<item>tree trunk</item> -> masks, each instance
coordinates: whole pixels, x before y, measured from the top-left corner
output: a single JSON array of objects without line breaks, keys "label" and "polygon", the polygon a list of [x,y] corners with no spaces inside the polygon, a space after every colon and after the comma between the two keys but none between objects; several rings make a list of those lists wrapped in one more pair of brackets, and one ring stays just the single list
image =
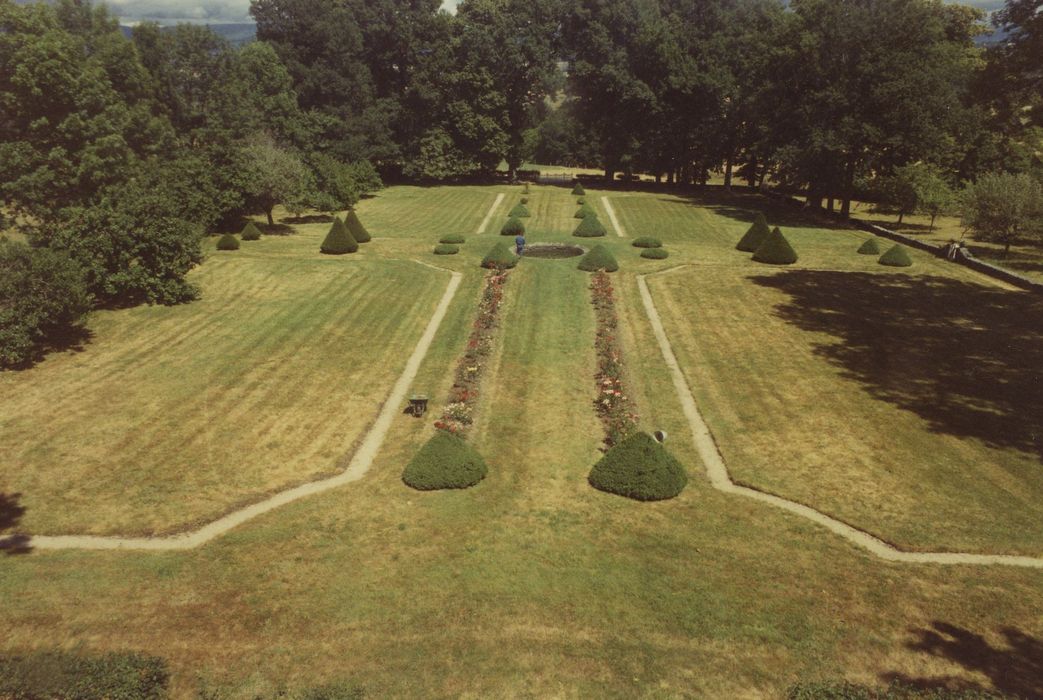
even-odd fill
[{"label": "tree trunk", "polygon": [[660,184],[662,179],[662,174],[658,172],[655,175],[655,180],[656,184]]},{"label": "tree trunk", "polygon": [[756,156],[751,156],[746,177],[749,188],[754,189],[757,185],[757,173],[758,165]]},{"label": "tree trunk", "polygon": [[934,223],[935,223],[936,214],[932,214],[931,216],[930,227],[929,231],[933,232]]},{"label": "tree trunk", "polygon": [[830,213],[834,213],[834,198],[831,194],[827,199],[827,211]]},{"label": "tree trunk", "polygon": [[731,153],[730,152],[725,162],[724,184],[725,190],[731,192],[732,176],[732,168],[733,166]]},{"label": "tree trunk", "polygon": [[850,213],[856,163],[854,157],[850,157],[846,168],[843,186],[843,196],[841,214],[845,219],[849,217]]},{"label": "tree trunk", "polygon": [[901,225],[903,220],[904,212],[905,211],[901,210],[900,209],[897,221],[897,225]]},{"label": "tree trunk", "polygon": [[268,225],[270,226],[274,226],[273,213],[274,205],[267,208],[266,212]]},{"label": "tree trunk", "polygon": [[613,167],[606,166],[605,171],[605,177],[604,175],[606,181],[611,182],[614,180],[615,172],[615,168]]}]

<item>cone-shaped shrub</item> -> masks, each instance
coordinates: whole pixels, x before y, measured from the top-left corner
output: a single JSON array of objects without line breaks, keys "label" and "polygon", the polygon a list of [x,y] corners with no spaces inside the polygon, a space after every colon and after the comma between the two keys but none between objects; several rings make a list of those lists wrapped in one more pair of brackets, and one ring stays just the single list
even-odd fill
[{"label": "cone-shaped shrub", "polygon": [[909,256],[907,251],[901,244],[896,244],[885,252],[878,260],[879,264],[896,267],[907,267],[912,265],[912,261]]},{"label": "cone-shaped shrub", "polygon": [[763,213],[758,213],[753,223],[748,230],[736,245],[736,249],[745,252],[755,252],[762,243],[767,239],[771,232],[768,226]]},{"label": "cone-shaped shrub", "polygon": [[775,227],[769,235],[753,254],[752,259],[757,262],[769,264],[791,264],[797,261],[798,256],[778,227]]},{"label": "cone-shaped shrub", "polygon": [[465,237],[459,234],[447,234],[440,239],[438,243],[447,244],[463,244],[465,241]]},{"label": "cone-shaped shrub", "polygon": [[219,239],[216,245],[217,250],[228,251],[238,250],[240,247],[240,242],[232,233],[224,233]]},{"label": "cone-shaped shrub", "polygon": [[337,255],[348,253],[355,253],[358,249],[358,244],[352,236],[344,222],[336,217],[331,227],[320,248],[321,253]]},{"label": "cone-shaped shrub", "polygon": [[255,241],[261,239],[261,233],[260,231],[253,222],[248,222],[240,234],[240,238],[244,241]]},{"label": "cone-shaped shrub", "polygon": [[581,196],[585,195],[585,191],[581,183],[577,182],[571,192],[571,194],[577,196]]},{"label": "cone-shaped shrub", "polygon": [[662,246],[662,242],[657,238],[645,236],[647,237],[640,237],[634,240],[632,244],[634,247],[645,248],[659,248]]},{"label": "cone-shaped shrub", "polygon": [[453,255],[459,253],[459,246],[452,244],[442,244],[440,243],[434,247],[433,253],[437,255]]},{"label": "cone-shaped shrub", "polygon": [[515,267],[518,260],[517,256],[508,248],[507,244],[501,241],[495,244],[482,261],[481,266],[485,268],[496,269],[507,269]]},{"label": "cone-shaped shrub", "polygon": [[665,500],[677,496],[687,484],[687,477],[683,466],[658,442],[647,433],[638,432],[612,447],[592,469],[588,478],[589,484],[600,490],[643,501]]},{"label": "cone-shaped shrub", "polygon": [[878,242],[874,237],[867,240],[858,248],[857,253],[868,255],[880,255],[881,251]]},{"label": "cone-shaped shrub", "polygon": [[572,235],[579,237],[601,237],[606,235],[606,230],[598,218],[596,214],[582,219]]},{"label": "cone-shaped shrub", "polygon": [[585,197],[579,197],[577,200],[577,205],[581,205],[585,204]]},{"label": "cone-shaped shrub", "polygon": [[521,203],[519,203],[512,208],[508,214],[509,217],[518,218],[526,218],[530,217],[529,211],[525,205]]},{"label": "cone-shaped shrub", "polygon": [[345,223],[349,232],[357,243],[371,242],[371,236],[362,224],[353,209],[347,212],[345,219]]},{"label": "cone-shaped shrub", "polygon": [[668,252],[662,248],[647,248],[642,250],[640,255],[642,258],[655,259],[666,259],[668,256]]},{"label": "cone-shaped shrub", "polygon": [[599,244],[595,246],[587,253],[582,257],[578,265],[578,269],[591,272],[602,270],[609,272],[614,272],[618,270],[618,264],[614,257],[608,249]]},{"label": "cone-shaped shrub", "polygon": [[403,472],[402,479],[408,486],[420,490],[453,489],[467,488],[476,484],[486,476],[488,470],[485,461],[475,449],[461,438],[444,431],[439,430],[419,451],[407,465]]},{"label": "cone-shaped shrub", "polygon": [[587,204],[583,204],[579,208],[574,215],[574,218],[583,219],[589,216],[597,216],[596,212],[591,206]]},{"label": "cone-shaped shrub", "polygon": [[524,234],[525,230],[524,224],[517,217],[511,216],[501,229],[501,235],[515,236],[520,234]]}]

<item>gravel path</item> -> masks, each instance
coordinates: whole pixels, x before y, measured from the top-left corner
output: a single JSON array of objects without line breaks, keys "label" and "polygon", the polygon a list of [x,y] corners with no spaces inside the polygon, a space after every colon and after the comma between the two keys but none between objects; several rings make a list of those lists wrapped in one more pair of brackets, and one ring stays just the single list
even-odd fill
[{"label": "gravel path", "polygon": [[619,222],[615,212],[607,196],[602,196],[601,199],[602,203],[615,230],[618,236],[622,237],[626,236],[625,230]]},{"label": "gravel path", "polygon": [[665,362],[670,371],[674,386],[688,422],[697,451],[704,464],[711,484],[720,491],[752,498],[808,519],[885,560],[904,563],[959,565],[1003,565],[1043,569],[1043,558],[1013,555],[998,555],[950,552],[905,552],[871,535],[805,505],[734,483],[731,478],[713,437],[700,412],[668,339],[645,280],[645,274],[637,277],[642,300]]},{"label": "gravel path", "polygon": [[477,229],[474,235],[479,235],[483,234],[490,220],[505,197],[505,193],[499,193],[491,207]]}]

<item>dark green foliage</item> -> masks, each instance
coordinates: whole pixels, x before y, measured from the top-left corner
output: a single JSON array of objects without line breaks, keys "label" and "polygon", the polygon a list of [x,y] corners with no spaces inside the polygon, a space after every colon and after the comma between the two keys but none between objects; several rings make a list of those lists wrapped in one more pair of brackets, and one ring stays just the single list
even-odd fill
[{"label": "dark green foliage", "polygon": [[371,241],[371,237],[355,213],[354,209],[349,209],[345,217],[345,224],[353,239],[358,243],[363,243]]},{"label": "dark green foliage", "polygon": [[402,476],[404,483],[418,490],[453,489],[465,488],[475,485],[487,475],[487,467],[483,459],[474,448],[462,439],[445,431],[440,430],[427,442],[406,466]]},{"label": "dark green foliage", "polygon": [[515,267],[518,261],[518,257],[511,251],[507,244],[501,241],[495,244],[486,256],[482,260],[481,266],[485,268],[496,269],[507,269]]},{"label": "dark green foliage", "polygon": [[581,219],[585,218],[589,216],[597,216],[596,212],[590,205],[583,203],[574,215],[574,218]]},{"label": "dark green foliage", "polygon": [[595,246],[581,258],[577,269],[592,272],[599,270],[604,270],[607,272],[614,272],[618,270],[618,264],[611,252],[604,246],[599,244]]},{"label": "dark green foliage", "polygon": [[459,246],[452,244],[440,244],[436,245],[433,251],[435,255],[453,255],[459,253]]},{"label": "dark green foliage", "polygon": [[240,234],[241,241],[255,241],[261,239],[261,233],[260,231],[253,222],[248,222]]},{"label": "dark green foliage", "polygon": [[447,234],[440,239],[438,243],[447,244],[455,244],[453,245],[463,244],[465,241],[465,237],[459,234]]},{"label": "dark green foliage", "polygon": [[662,242],[657,238],[645,236],[646,237],[640,237],[634,240],[632,244],[634,247],[645,248],[659,248],[662,246]]},{"label": "dark green foliage", "polygon": [[842,681],[799,683],[789,688],[786,695],[787,700],[1014,700],[1014,698],[988,691],[974,689],[964,690],[955,690],[944,688],[919,688],[899,682],[893,682],[886,687],[878,688]]},{"label": "dark green foliage", "polygon": [[669,254],[664,248],[647,248],[642,251],[640,255],[642,258],[655,259],[666,259]]},{"label": "dark green foliage", "polygon": [[232,233],[224,233],[219,239],[216,245],[217,250],[226,251],[232,251],[240,249],[240,242]]},{"label": "dark green foliage", "polygon": [[735,249],[746,252],[755,252],[762,243],[767,239],[771,232],[769,228],[763,213],[758,213],[753,223],[737,244]]},{"label": "dark green foliage", "polygon": [[501,229],[501,235],[516,236],[525,232],[525,226],[517,217],[511,216]]},{"label": "dark green foliage", "polygon": [[593,468],[588,478],[589,484],[600,490],[643,501],[653,501],[673,498],[681,492],[687,483],[687,477],[683,466],[658,442],[647,433],[637,432],[611,448]]},{"label": "dark green foliage", "polygon": [[168,697],[167,687],[169,676],[165,661],[161,658],[134,653],[121,652],[90,656],[61,652],[33,652],[25,655],[0,656],[0,697],[22,699],[95,700],[102,697],[111,700],[157,700]]},{"label": "dark green foliage", "polygon": [[352,236],[344,222],[336,217],[320,248],[322,253],[336,255],[356,252],[358,249],[358,244]]},{"label": "dark green foliage", "polygon": [[577,200],[577,205],[581,205],[585,204],[585,197],[579,197]]},{"label": "dark green foliage", "polygon": [[888,266],[899,267],[907,267],[912,265],[912,261],[909,256],[907,250],[899,244],[896,244],[885,252],[878,260],[879,264]]},{"label": "dark green foliage", "polygon": [[879,255],[881,251],[877,239],[873,238],[869,238],[857,249],[857,253],[869,255]]},{"label": "dark green foliage", "polygon": [[571,192],[572,195],[581,196],[585,195],[585,190],[581,183],[577,182]]},{"label": "dark green foliage", "polygon": [[526,218],[530,217],[529,211],[524,203],[519,203],[513,207],[510,211],[508,215],[509,217],[518,218]]},{"label": "dark green foliage", "polygon": [[520,203],[524,205],[527,205],[529,201],[529,197],[524,196],[520,198]]},{"label": "dark green foliage", "polygon": [[606,230],[598,218],[595,214],[582,219],[572,235],[579,237],[601,237],[606,235]]},{"label": "dark green foliage", "polygon": [[778,227],[774,227],[771,233],[757,249],[752,257],[753,261],[769,264],[791,264],[797,261],[798,256]]}]

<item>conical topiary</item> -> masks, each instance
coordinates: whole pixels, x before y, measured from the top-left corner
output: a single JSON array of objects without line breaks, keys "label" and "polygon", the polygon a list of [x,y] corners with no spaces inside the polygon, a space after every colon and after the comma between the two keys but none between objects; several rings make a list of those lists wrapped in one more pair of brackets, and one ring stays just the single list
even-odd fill
[{"label": "conical topiary", "polygon": [[461,438],[444,431],[439,430],[418,452],[406,466],[402,475],[402,481],[409,486],[419,490],[458,489],[470,487],[481,481],[486,475],[488,470],[485,461],[475,449]]},{"label": "conical topiary", "polygon": [[633,247],[646,248],[659,248],[662,246],[662,242],[656,238],[648,236],[636,238],[632,243]]},{"label": "conical topiary", "polygon": [[362,224],[358,217],[353,209],[347,211],[345,218],[345,223],[354,240],[358,243],[371,242],[371,236]]},{"label": "conical topiary", "polygon": [[228,251],[238,250],[240,247],[240,242],[232,233],[224,233],[219,239],[216,245],[217,250]]},{"label": "conical topiary", "polygon": [[523,203],[519,203],[512,208],[508,214],[509,217],[520,218],[526,218],[530,217],[529,211]]},{"label": "conical topiary", "polygon": [[606,230],[598,218],[596,214],[583,218],[572,235],[579,237],[600,237],[606,235]]},{"label": "conical topiary", "polygon": [[247,223],[240,234],[240,238],[244,241],[255,241],[261,239],[261,232],[252,221]]},{"label": "conical topiary", "polygon": [[525,232],[525,226],[517,217],[511,216],[501,229],[501,235],[516,236]]},{"label": "conical topiary", "polygon": [[900,244],[896,244],[885,252],[878,260],[879,264],[896,267],[907,267],[912,265],[912,261],[908,254],[907,250]]},{"label": "conical topiary", "polygon": [[647,248],[642,250],[640,257],[650,259],[666,259],[668,256],[668,251],[662,248]]},{"label": "conical topiary", "polygon": [[769,235],[753,254],[752,259],[757,262],[769,264],[791,264],[797,261],[798,257],[795,251],[784,236],[778,227],[775,227]]},{"label": "conical topiary", "polygon": [[687,484],[687,476],[683,467],[664,447],[647,433],[637,432],[609,449],[591,470],[587,481],[596,489],[642,501],[664,500],[677,496]]},{"label": "conical topiary", "polygon": [[580,182],[577,182],[571,192],[571,194],[577,196],[581,196],[585,195],[585,190]]},{"label": "conical topiary", "polygon": [[574,218],[581,219],[588,217],[587,216],[596,215],[596,211],[589,205],[584,203],[585,204],[581,205],[574,215]]},{"label": "conical topiary", "polygon": [[611,252],[604,246],[599,244],[595,246],[587,253],[582,257],[578,265],[578,269],[591,272],[602,270],[609,272],[614,272],[618,270],[618,264]]},{"label": "conical topiary", "polygon": [[327,235],[321,245],[320,251],[325,254],[331,254],[336,255],[356,252],[359,246],[349,231],[345,223],[338,218],[334,218],[334,221]]},{"label": "conical topiary", "polygon": [[868,255],[879,255],[881,252],[877,239],[871,238],[862,243],[862,245],[857,249],[857,253]]},{"label": "conical topiary", "polygon": [[481,267],[492,269],[508,269],[513,268],[517,264],[518,258],[508,247],[506,243],[501,241],[495,244],[489,252],[483,259],[481,263]]},{"label": "conical topiary", "polygon": [[746,252],[755,252],[758,248],[771,233],[763,213],[758,213],[753,223],[737,244],[735,249]]},{"label": "conical topiary", "polygon": [[465,237],[459,234],[448,234],[439,239],[439,243],[446,244],[463,244],[465,241]]}]

